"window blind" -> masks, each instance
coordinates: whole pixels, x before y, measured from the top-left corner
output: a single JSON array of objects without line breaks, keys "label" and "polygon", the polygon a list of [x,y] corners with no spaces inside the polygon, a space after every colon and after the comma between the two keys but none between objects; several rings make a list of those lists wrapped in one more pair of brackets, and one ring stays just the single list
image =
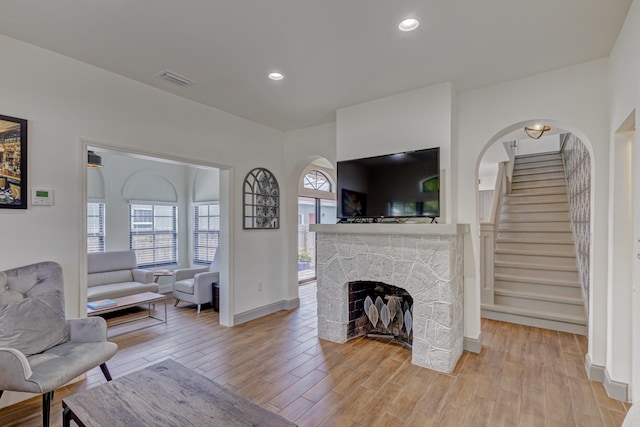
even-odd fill
[{"label": "window blind", "polygon": [[105,204],[97,202],[89,202],[87,205],[87,253],[98,252],[104,252],[105,248]]},{"label": "window blind", "polygon": [[136,252],[138,267],[151,267],[168,265],[177,263],[177,205],[130,204],[130,249]]},{"label": "window blind", "polygon": [[194,239],[193,264],[203,264],[207,265],[212,262],[219,244],[220,216],[219,204],[214,204],[210,205],[196,205],[194,211],[195,215],[194,222]]}]

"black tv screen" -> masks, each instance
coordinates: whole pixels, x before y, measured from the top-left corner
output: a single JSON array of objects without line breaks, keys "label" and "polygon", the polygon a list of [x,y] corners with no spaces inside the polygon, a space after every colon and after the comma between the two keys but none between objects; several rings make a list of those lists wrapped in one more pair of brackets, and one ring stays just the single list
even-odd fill
[{"label": "black tv screen", "polygon": [[341,161],[337,162],[338,217],[343,218],[374,217],[439,217],[440,212],[439,203],[439,148],[428,149],[373,157]]}]

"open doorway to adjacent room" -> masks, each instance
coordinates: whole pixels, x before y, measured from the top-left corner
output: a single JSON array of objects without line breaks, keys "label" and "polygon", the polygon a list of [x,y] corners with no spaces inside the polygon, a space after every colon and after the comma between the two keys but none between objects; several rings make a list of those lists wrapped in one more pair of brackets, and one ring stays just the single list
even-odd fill
[{"label": "open doorway to adjacent room", "polygon": [[[219,249],[224,246],[223,229],[228,226],[228,211],[221,200],[221,174],[225,170],[210,164],[198,164],[174,158],[166,158],[149,154],[133,153],[86,143],[87,155],[86,190],[84,194],[86,203],[85,226],[87,253],[113,251],[132,250],[136,252],[138,267],[155,271],[170,272],[178,268],[197,267],[208,268]],[[174,287],[171,274],[157,274],[155,279],[161,293],[170,293]],[[220,311],[229,312],[220,298],[218,302]],[[221,271],[228,268],[225,262],[220,265]],[[220,288],[227,285],[220,282]]]},{"label": "open doorway to adjacent room", "polygon": [[309,224],[336,224],[337,216],[335,181],[332,177],[333,167],[328,161],[321,159],[315,161],[306,168],[302,175],[299,187],[297,223],[298,261],[298,281],[302,284],[316,279],[316,271],[315,266],[316,258],[315,233],[309,231]]}]

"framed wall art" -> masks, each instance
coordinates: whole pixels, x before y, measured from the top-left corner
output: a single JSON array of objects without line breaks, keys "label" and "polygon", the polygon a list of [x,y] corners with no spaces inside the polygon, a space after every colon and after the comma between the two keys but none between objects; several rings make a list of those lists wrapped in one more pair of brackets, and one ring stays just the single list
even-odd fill
[{"label": "framed wall art", "polygon": [[279,229],[279,188],[278,183],[274,175],[268,170],[264,168],[255,168],[248,173],[244,181],[243,192],[243,229]]},{"label": "framed wall art", "polygon": [[0,116],[0,208],[17,209],[26,209],[28,196],[27,185],[27,120],[1,115]]},{"label": "framed wall art", "polygon": [[358,192],[345,189],[342,189],[342,217],[351,217],[366,216],[366,201],[367,197],[366,194]]}]

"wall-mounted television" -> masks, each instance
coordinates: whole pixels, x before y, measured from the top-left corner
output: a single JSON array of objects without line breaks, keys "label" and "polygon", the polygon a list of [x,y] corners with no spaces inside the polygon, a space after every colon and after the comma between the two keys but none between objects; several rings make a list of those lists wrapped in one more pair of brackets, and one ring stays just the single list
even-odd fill
[{"label": "wall-mounted television", "polygon": [[394,218],[409,217],[424,217],[435,218],[440,216],[439,189],[439,148],[427,149],[337,162],[337,171],[338,216],[342,219],[388,217]]}]

